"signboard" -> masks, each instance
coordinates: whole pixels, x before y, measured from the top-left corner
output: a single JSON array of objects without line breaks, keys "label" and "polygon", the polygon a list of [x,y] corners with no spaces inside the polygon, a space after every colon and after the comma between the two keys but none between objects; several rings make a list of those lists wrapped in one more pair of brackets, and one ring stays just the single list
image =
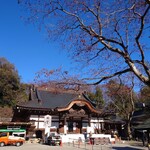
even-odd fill
[{"label": "signboard", "polygon": [[44,126],[46,127],[50,127],[51,125],[51,118],[53,118],[49,115],[45,115],[47,116],[44,116]]},{"label": "signboard", "polygon": [[17,129],[19,130],[15,129],[0,129],[0,132],[25,132],[27,130],[23,129]]}]

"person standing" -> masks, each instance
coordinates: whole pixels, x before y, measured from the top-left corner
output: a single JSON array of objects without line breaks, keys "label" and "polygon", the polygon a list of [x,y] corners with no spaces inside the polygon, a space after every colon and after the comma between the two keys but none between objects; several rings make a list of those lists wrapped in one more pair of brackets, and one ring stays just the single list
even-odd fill
[{"label": "person standing", "polygon": [[143,146],[145,146],[146,134],[143,130],[142,137]]},{"label": "person standing", "polygon": [[87,132],[85,130],[84,134],[85,142],[87,139]]},{"label": "person standing", "polygon": [[93,144],[92,133],[90,130],[89,136],[90,144]]}]

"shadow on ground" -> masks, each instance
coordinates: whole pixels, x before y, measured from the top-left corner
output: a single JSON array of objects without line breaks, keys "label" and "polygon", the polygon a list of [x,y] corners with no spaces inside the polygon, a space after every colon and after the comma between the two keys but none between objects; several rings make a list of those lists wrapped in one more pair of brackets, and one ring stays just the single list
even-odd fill
[{"label": "shadow on ground", "polygon": [[142,150],[138,148],[126,147],[112,147],[113,150]]}]

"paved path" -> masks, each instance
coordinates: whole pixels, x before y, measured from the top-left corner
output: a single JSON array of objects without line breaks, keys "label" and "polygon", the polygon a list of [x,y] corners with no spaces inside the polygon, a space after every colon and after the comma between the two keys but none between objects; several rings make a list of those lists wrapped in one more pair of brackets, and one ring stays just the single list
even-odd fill
[{"label": "paved path", "polygon": [[124,143],[119,143],[105,146],[103,145],[104,146],[98,145],[87,145],[83,144],[79,145],[75,145],[69,144],[71,145],[65,144],[64,144],[61,146],[52,146],[46,145],[35,143],[26,143],[23,145],[19,147],[13,146],[8,146],[0,147],[0,150],[148,150],[148,148],[144,147],[141,146],[141,143],[133,143],[135,142],[131,143],[126,142]]}]

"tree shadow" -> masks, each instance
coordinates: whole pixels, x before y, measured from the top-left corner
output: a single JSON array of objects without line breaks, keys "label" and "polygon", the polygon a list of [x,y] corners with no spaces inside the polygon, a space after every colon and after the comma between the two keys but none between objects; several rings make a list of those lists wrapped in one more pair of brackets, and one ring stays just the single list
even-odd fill
[{"label": "tree shadow", "polygon": [[126,147],[112,147],[113,150],[142,150],[138,148]]}]

